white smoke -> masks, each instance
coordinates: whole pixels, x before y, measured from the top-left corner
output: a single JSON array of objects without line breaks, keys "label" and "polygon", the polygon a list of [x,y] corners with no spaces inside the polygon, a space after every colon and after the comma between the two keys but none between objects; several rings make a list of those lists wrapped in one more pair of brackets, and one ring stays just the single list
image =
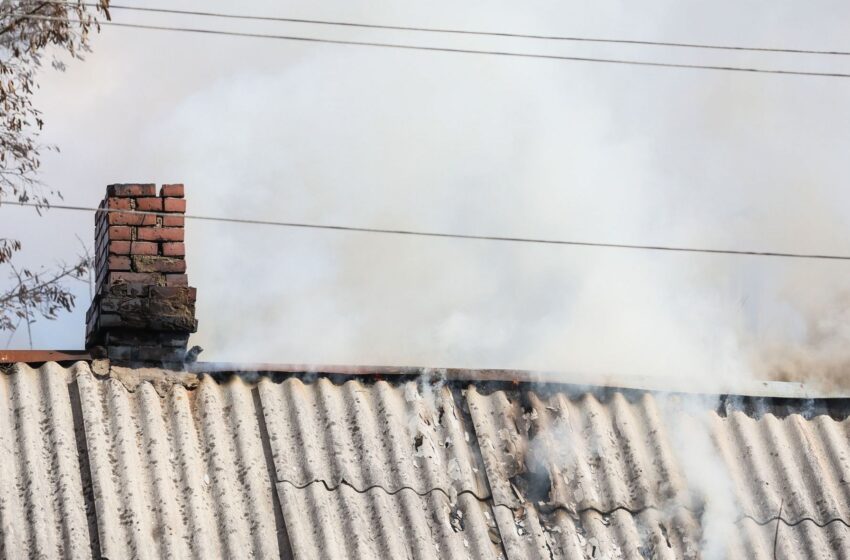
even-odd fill
[{"label": "white smoke", "polygon": [[[850,189],[846,189],[850,83],[840,80],[622,67],[154,34],[106,29],[85,64],[71,64],[68,74],[45,76],[40,102],[47,118],[45,140],[62,145],[62,155],[45,157],[45,179],[74,203],[96,205],[106,183],[128,181],[185,182],[192,214],[484,234],[723,248],[850,254]],[[189,280],[199,288],[199,343],[206,349],[201,360],[518,368],[700,380],[770,378],[804,380],[830,390],[846,389],[850,336],[850,277],[846,263],[575,248],[350,234],[188,221]],[[607,1],[586,5],[545,2],[432,3],[398,8],[353,2],[291,3],[285,15],[635,38],[844,48],[850,4],[772,3],[768,14],[759,3],[688,4],[661,0],[647,4]],[[705,501],[704,557],[716,558],[734,508],[728,476],[719,465],[700,406],[688,421],[674,423],[671,438],[689,482]],[[583,55],[849,71],[846,61],[560,44],[515,43],[516,48]],[[72,318],[44,331],[42,347],[82,346],[84,303]],[[28,241],[40,260],[75,250],[72,236],[45,236],[39,227]],[[50,214],[89,239],[92,217]],[[278,3],[254,5],[255,13],[281,13]],[[503,45],[479,40],[475,47]]]},{"label": "white smoke", "polygon": [[[45,157],[45,179],[74,203],[95,204],[109,181],[185,181],[190,213],[476,233],[674,245],[848,253],[850,192],[842,187],[849,116],[846,81],[536,61],[147,33],[106,29],[87,60],[63,74],[45,74],[40,102],[47,118],[46,141],[62,145],[62,155]],[[204,360],[498,367],[689,377],[816,377],[841,365],[847,336],[841,318],[850,286],[844,263],[617,251],[302,231],[190,221],[188,256],[191,282],[200,288],[198,343],[205,347]],[[804,45],[838,44],[843,37],[836,6],[821,20],[791,4],[760,14],[760,37],[728,20],[721,4],[695,9],[660,0],[652,10],[610,1],[588,8],[496,5],[471,20],[453,7],[362,12],[358,3],[289,6],[302,15],[562,33]],[[556,50],[576,54],[838,70],[844,62],[809,58],[548,43],[511,42],[512,48]],[[45,346],[80,346],[84,304],[67,324],[38,325]],[[47,245],[42,235],[25,240],[39,260],[77,250],[71,235]],[[67,220],[84,240],[91,237],[91,217],[53,214],[48,221]],[[344,37],[377,38],[375,34],[348,30]],[[471,46],[489,48],[503,43],[477,39]],[[256,9],[276,14],[280,7],[271,3]],[[472,39],[440,38],[456,46]],[[133,76],[150,76],[143,88]]]}]

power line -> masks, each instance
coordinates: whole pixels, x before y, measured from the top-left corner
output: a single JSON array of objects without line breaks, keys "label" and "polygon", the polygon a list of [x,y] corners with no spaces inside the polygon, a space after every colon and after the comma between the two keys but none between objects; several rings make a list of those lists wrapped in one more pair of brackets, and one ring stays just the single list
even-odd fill
[{"label": "power line", "polygon": [[[113,9],[142,12],[196,16],[240,20],[278,22],[334,26],[355,28],[435,33],[542,40],[654,46],[718,50],[828,55],[849,56],[850,51],[839,51],[808,49],[762,47],[641,40],[533,34],[507,32],[467,30],[452,28],[441,28],[348,22],[329,20],[235,14],[227,14],[218,12],[198,11],[131,6],[110,4],[109,8]],[[50,3],[67,4],[65,0],[56,0]],[[82,3],[86,6],[97,7],[97,3]]]},{"label": "power line", "polygon": [[[658,251],[752,256],[831,260],[850,260],[850,256],[840,255],[767,251],[737,250],[651,245],[562,240],[508,236],[497,236],[412,230],[307,223],[193,215],[183,215],[186,219],[203,221],[311,229],[438,238],[443,238],[537,244]],[[175,216],[169,213],[100,208],[70,205],[58,205],[50,204],[48,208],[65,210],[107,213],[113,212],[160,216]],[[3,204],[34,207],[44,207],[36,203],[8,202]]]},{"label": "power line", "polygon": [[[605,58],[583,57],[558,55],[443,47],[414,45],[407,44],[330,39],[289,35],[279,35],[228,31],[105,21],[101,21],[97,24],[126,28],[194,33],[225,36],[282,40],[341,45],[349,45],[422,51],[502,56],[508,57],[627,65],[684,69],[694,69],[783,75],[792,76],[850,78],[848,73],[787,70],[749,67],[671,63]],[[80,23],[79,20],[50,16],[19,14],[11,14],[25,19],[34,19]]]}]

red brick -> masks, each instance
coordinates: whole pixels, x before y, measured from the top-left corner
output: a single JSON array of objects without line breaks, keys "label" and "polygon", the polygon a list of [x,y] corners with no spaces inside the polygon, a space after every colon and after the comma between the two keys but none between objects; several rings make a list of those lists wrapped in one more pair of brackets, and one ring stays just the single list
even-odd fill
[{"label": "red brick", "polygon": [[167,215],[162,217],[162,226],[167,227],[184,227],[185,220],[184,216],[180,215]]},{"label": "red brick", "polygon": [[[153,286],[149,288],[151,297],[157,297],[163,299],[180,299],[184,298],[190,303],[196,303],[197,289],[194,287],[171,285],[169,286]],[[169,276],[186,276],[184,275],[166,275]]]},{"label": "red brick", "polygon": [[133,265],[133,269],[138,272],[154,272],[183,273],[187,270],[185,260],[178,258],[139,255],[132,257]]},{"label": "red brick", "polygon": [[169,197],[184,198],[184,184],[164,184],[161,189],[160,194],[161,197]]},{"label": "red brick", "polygon": [[185,247],[184,243],[180,242],[173,243],[167,242],[162,244],[162,254],[166,256],[185,256]]},{"label": "red brick", "polygon": [[131,263],[130,258],[126,256],[121,256],[113,255],[108,258],[108,266],[111,271],[129,271],[131,268]]},{"label": "red brick", "polygon": [[108,229],[108,237],[110,241],[123,240],[131,241],[131,234],[132,228],[128,226],[110,226]]},{"label": "red brick", "polygon": [[136,198],[136,210],[141,211],[148,211],[161,212],[163,208],[162,199],[157,197],[150,197],[146,198]]},{"label": "red brick", "polygon": [[111,241],[108,246],[108,253],[116,255],[126,255],[130,254],[131,250],[131,243],[128,241]]},{"label": "red brick", "polygon": [[184,213],[186,208],[186,200],[178,198],[163,198],[163,208],[165,212],[171,212]]},{"label": "red brick", "polygon": [[138,242],[133,242],[130,248],[130,254],[135,255],[158,255],[158,245],[156,242],[152,242],[136,241]]},{"label": "red brick", "polygon": [[163,286],[158,286],[154,287],[151,287],[149,292],[151,297],[157,297],[165,299],[173,298],[177,298],[185,294],[187,294],[189,289],[185,287],[177,287],[173,286],[169,287]]},{"label": "red brick", "polygon": [[185,274],[165,274],[166,282],[166,286],[188,286],[188,276]]},{"label": "red brick", "polygon": [[131,198],[119,198],[111,197],[106,199],[106,208],[113,209],[120,209],[131,210]]},{"label": "red brick", "polygon": [[164,228],[144,227],[137,230],[137,239],[143,241],[163,241],[182,242],[184,239],[184,228]]},{"label": "red brick", "polygon": [[156,285],[162,277],[162,275],[157,273],[118,272],[111,272],[109,275],[109,284],[124,283],[130,283]]},{"label": "red brick", "polygon": [[131,212],[110,212],[108,218],[109,225],[131,225],[136,226],[145,224],[146,218],[154,218],[154,225],[155,223],[155,216],[150,216],[142,214],[138,214]]},{"label": "red brick", "polygon": [[114,184],[107,187],[107,195],[110,197],[145,197],[156,196],[156,184]]}]

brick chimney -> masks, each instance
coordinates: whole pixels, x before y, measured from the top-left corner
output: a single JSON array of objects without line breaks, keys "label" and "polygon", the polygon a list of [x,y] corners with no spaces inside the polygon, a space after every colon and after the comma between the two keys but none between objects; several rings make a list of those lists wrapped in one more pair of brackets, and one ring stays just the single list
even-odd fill
[{"label": "brick chimney", "polygon": [[107,186],[107,193],[99,208],[106,210],[95,215],[95,252],[96,294],[87,314],[86,348],[103,347],[111,361],[160,365],[178,365],[184,362],[189,335],[198,329],[194,313],[196,290],[188,286],[186,270],[184,240],[184,216],[186,203],[183,184],[163,185],[157,197],[155,184],[117,184]]}]

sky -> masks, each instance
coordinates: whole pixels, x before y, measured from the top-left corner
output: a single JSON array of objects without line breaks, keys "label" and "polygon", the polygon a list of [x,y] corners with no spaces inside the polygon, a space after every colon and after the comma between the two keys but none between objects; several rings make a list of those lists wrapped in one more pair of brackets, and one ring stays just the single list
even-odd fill
[{"label": "sky", "polygon": [[[44,114],[43,140],[62,149],[43,156],[42,179],[69,203],[95,207],[111,182],[185,182],[189,214],[492,235],[755,250],[850,254],[850,102],[850,79],[673,69],[328,45],[105,27],[92,41],[93,52],[61,72],[44,69],[35,101]],[[191,338],[207,361],[521,368],[618,375],[794,379],[831,384],[850,364],[850,265],[846,262],[649,252],[388,236],[188,221],[187,256],[190,283],[198,288],[199,331]],[[135,3],[131,5],[375,23],[578,36],[850,51],[850,3],[836,1],[683,3],[674,1],[566,3],[560,1],[395,3],[350,1],[225,3],[221,2]],[[850,73],[850,58],[450,36],[146,14],[115,10],[115,21],[455,47]],[[31,209],[0,207],[4,227],[23,241],[22,265],[71,261],[93,237],[93,215],[52,210],[40,218]],[[55,321],[39,320],[31,327],[35,349],[82,348],[89,286],[77,283],[78,307]],[[23,328],[7,342],[10,349],[29,346]]]}]

